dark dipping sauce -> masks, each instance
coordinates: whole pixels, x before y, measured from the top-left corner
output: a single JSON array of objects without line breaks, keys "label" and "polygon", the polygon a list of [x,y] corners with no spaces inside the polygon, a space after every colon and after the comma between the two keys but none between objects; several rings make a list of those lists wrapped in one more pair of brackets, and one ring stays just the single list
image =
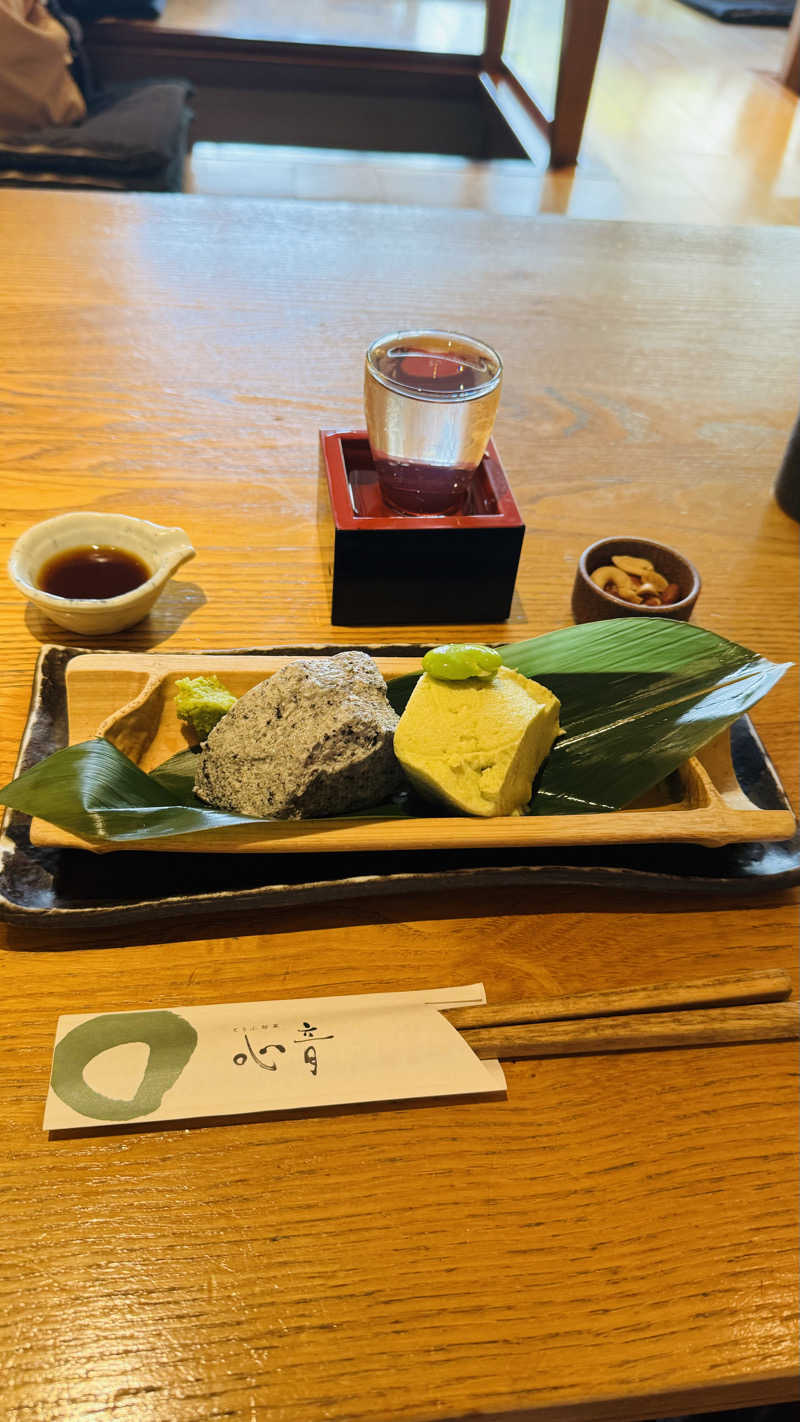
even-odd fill
[{"label": "dark dipping sauce", "polygon": [[37,577],[37,586],[46,593],[67,599],[90,600],[112,598],[138,588],[152,576],[151,571],[141,558],[124,550],[109,546],[84,546],[64,551],[49,559],[41,568]]}]

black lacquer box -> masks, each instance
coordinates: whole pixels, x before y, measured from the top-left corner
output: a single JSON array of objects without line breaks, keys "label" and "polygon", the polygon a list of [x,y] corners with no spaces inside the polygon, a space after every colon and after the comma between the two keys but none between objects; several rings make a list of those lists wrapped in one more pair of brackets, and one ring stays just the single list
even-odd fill
[{"label": "black lacquer box", "polygon": [[476,474],[464,509],[455,515],[398,515],[383,504],[366,431],[320,430],[320,475],[318,513],[323,550],[331,588],[331,623],[355,625],[499,622],[509,616],[525,528],[492,441]]}]

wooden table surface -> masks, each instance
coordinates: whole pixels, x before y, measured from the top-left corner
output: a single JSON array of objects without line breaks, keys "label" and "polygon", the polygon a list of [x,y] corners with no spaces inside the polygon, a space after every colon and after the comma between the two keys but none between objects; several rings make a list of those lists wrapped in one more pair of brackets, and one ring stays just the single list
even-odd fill
[{"label": "wooden table surface", "polygon": [[[19,1422],[108,1418],[377,1422],[381,1419],[635,1419],[788,1399],[796,1395],[796,1046],[782,1043],[509,1063],[507,1100],[48,1139],[40,1127],[58,1014],[484,982],[489,1001],[794,964],[798,919],[794,892],[738,898],[545,888],[415,894],[238,916],[77,930],[2,925],[2,1248],[4,1415]],[[13,191],[0,195],[2,549],[42,516],[83,506],[182,524],[198,549],[146,622],[106,644],[131,651],[461,639],[461,627],[332,628],[317,536],[317,428],[360,425],[363,348],[383,330],[424,323],[472,331],[500,348],[507,372],[495,436],[529,529],[509,624],[465,629],[485,640],[515,640],[567,624],[574,563],[587,543],[615,531],[646,534],[682,548],[704,575],[695,621],[779,661],[797,655],[797,527],[775,507],[770,491],[797,402],[796,235],[787,229],[711,229],[500,219],[478,213]],[[0,585],[0,781],[11,777],[40,643],[73,640],[29,609],[6,579]],[[790,673],[753,716],[796,807],[797,680]]]}]

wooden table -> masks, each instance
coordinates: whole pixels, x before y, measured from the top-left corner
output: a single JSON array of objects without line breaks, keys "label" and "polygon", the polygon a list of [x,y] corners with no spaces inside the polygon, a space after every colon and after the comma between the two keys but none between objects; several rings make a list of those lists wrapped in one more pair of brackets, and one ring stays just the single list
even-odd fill
[{"label": "wooden table", "polygon": [[[42,925],[2,929],[4,1412],[11,1419],[348,1419],[634,1419],[788,1399],[796,1395],[795,1046],[779,1044],[509,1063],[507,1101],[49,1139],[40,1128],[58,1014],[483,982],[490,1000],[793,964],[799,916],[794,892],[736,898],[540,888],[409,895],[219,918],[59,932]],[[331,628],[318,543],[315,498],[317,428],[360,423],[362,349],[379,331],[418,322],[468,329],[500,347],[507,372],[496,438],[529,528],[509,624],[465,629],[486,640],[513,640],[567,624],[574,563],[584,545],[619,529],[679,545],[705,577],[695,621],[780,661],[797,654],[797,527],[774,506],[770,490],[795,409],[800,318],[786,297],[797,271],[794,233],[499,219],[481,214],[149,197],[4,192],[1,198],[3,547],[44,514],[81,507],[123,511],[185,526],[198,549],[146,622],[108,645],[143,650],[442,640],[465,634],[459,627]],[[11,776],[40,643],[71,639],[29,611],[7,581],[0,588],[3,658],[0,777]],[[753,717],[796,806],[797,679],[790,673]]]}]

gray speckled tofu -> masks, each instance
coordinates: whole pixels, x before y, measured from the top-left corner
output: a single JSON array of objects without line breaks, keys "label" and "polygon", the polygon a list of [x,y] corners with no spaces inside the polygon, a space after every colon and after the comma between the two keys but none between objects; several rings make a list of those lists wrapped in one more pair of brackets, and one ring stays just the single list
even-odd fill
[{"label": "gray speckled tofu", "polygon": [[244,694],[211,731],[202,751],[194,785],[197,796],[212,806],[259,818],[307,818],[336,815],[379,803],[400,784],[402,772],[393,752],[393,735],[398,719],[387,699],[385,682],[374,660],[362,652],[348,651],[334,656],[303,659],[289,664]]}]

